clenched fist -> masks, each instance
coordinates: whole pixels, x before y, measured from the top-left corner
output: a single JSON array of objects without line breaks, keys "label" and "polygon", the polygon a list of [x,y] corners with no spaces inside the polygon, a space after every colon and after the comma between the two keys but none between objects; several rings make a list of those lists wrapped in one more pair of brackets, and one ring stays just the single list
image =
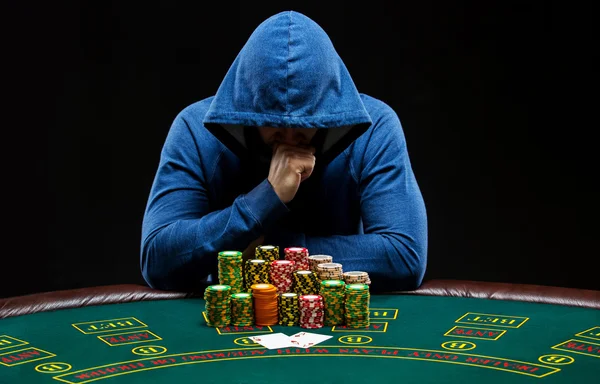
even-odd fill
[{"label": "clenched fist", "polygon": [[288,203],[295,197],[301,182],[307,179],[312,174],[315,164],[314,148],[305,148],[287,145],[288,144],[278,144],[274,146],[270,167],[268,179],[280,199],[284,203]]}]

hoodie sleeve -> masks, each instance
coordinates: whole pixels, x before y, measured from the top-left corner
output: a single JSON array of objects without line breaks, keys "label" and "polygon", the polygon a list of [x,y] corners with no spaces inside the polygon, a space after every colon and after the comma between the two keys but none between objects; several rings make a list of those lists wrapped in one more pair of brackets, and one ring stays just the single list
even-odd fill
[{"label": "hoodie sleeve", "polygon": [[351,162],[355,166],[350,170],[359,184],[363,233],[355,235],[337,235],[325,237],[312,237],[297,233],[277,234],[288,244],[307,247],[311,254],[328,254],[334,256],[334,262],[342,263],[344,271],[363,271],[368,272],[373,282],[371,287],[373,291],[407,290],[415,289],[421,284],[426,270],[427,250],[427,221],[425,205],[411,166],[404,135],[399,120],[395,114],[390,113],[374,122],[375,128],[370,132],[363,150],[364,158]]},{"label": "hoodie sleeve", "polygon": [[[279,199],[268,181],[264,181],[247,194],[238,196],[230,207],[220,210],[212,210],[206,190],[216,163],[225,149],[221,149],[216,156],[199,156],[198,139],[181,113],[175,120],[166,139],[145,212],[142,227],[141,266],[143,277],[150,286],[157,289],[195,291],[208,275],[217,271],[217,253],[223,250],[242,250],[263,233],[270,224],[289,210]],[[202,164],[203,158],[213,158],[209,164]]]}]

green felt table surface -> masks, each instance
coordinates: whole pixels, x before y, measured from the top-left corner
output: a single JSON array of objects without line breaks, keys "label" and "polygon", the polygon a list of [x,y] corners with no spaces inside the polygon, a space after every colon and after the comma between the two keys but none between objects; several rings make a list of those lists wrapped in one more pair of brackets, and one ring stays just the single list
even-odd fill
[{"label": "green felt table surface", "polygon": [[269,350],[249,340],[249,336],[279,332],[291,335],[303,330],[299,327],[229,327],[218,329],[208,327],[203,319],[204,301],[199,299],[160,300],[87,307],[39,313],[0,320],[0,383],[194,383],[345,383],[362,381],[382,383],[591,383],[600,381],[600,310],[510,301],[428,296],[394,295],[371,295],[371,324],[368,329],[347,329],[343,327],[328,327],[307,331],[334,336],[310,349],[285,348]]}]

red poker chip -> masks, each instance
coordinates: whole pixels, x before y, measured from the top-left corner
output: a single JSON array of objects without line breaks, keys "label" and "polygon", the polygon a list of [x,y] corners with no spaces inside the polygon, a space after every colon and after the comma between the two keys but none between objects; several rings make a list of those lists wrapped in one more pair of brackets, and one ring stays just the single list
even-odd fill
[{"label": "red poker chip", "polygon": [[272,266],[278,267],[282,266],[282,267],[294,265],[294,261],[290,260],[276,260],[271,263]]},{"label": "red poker chip", "polygon": [[283,250],[285,251],[298,252],[307,251],[307,248],[303,247],[288,247]]},{"label": "red poker chip", "polygon": [[323,298],[319,295],[302,295],[299,297],[303,300],[319,300]]}]

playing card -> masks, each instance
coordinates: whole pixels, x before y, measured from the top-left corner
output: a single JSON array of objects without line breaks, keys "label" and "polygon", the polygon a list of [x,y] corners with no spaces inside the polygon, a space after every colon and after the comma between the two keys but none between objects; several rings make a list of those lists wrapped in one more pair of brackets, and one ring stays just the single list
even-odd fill
[{"label": "playing card", "polygon": [[284,348],[296,346],[290,343],[290,337],[282,333],[273,333],[275,334],[270,334],[248,337],[255,342],[269,349],[273,349]]},{"label": "playing card", "polygon": [[325,335],[313,333],[303,332],[299,332],[289,337],[291,345],[301,348],[308,348],[318,344],[332,337],[332,336]]}]

